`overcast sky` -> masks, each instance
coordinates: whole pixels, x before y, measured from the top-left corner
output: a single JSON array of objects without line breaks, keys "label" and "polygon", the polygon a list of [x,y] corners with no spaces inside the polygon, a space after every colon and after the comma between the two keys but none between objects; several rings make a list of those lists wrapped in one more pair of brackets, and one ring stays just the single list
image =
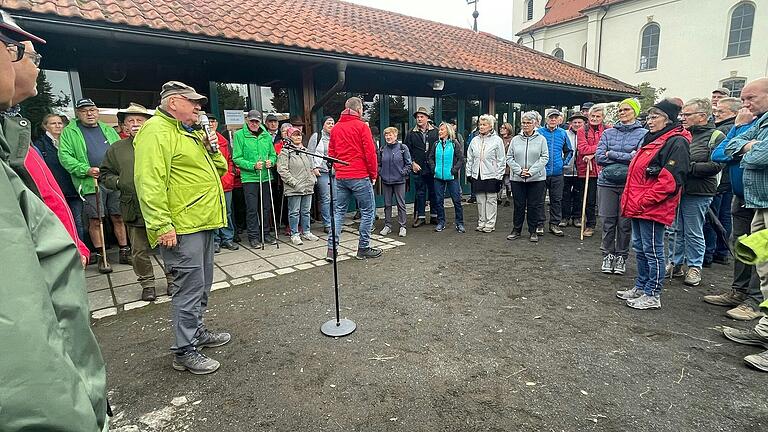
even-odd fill
[{"label": "overcast sky", "polygon": [[[344,0],[349,2],[391,11],[403,14],[427,19],[466,28],[472,28],[474,5],[467,5],[466,0]],[[511,40],[512,38],[512,0],[478,0],[478,29]]]}]

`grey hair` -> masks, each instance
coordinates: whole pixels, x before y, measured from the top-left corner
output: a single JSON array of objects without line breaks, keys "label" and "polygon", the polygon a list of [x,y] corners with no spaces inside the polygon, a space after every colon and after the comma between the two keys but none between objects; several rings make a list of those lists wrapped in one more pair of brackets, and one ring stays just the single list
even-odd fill
[{"label": "grey hair", "polygon": [[289,127],[293,127],[291,123],[287,122],[285,123],[283,123],[280,127],[280,131],[283,132],[289,128]]},{"label": "grey hair", "polygon": [[495,117],[489,114],[484,114],[479,117],[478,123],[479,125],[479,122],[485,122],[490,124],[491,128],[491,129],[495,129],[496,120]]},{"label": "grey hair", "polygon": [[361,111],[363,108],[363,103],[361,99],[357,97],[350,97],[345,103],[345,108],[350,109],[357,111]]},{"label": "grey hair", "polygon": [[588,114],[591,115],[596,112],[600,112],[604,114],[605,114],[605,104],[596,104],[589,108]]},{"label": "grey hair", "polygon": [[521,120],[528,120],[533,122],[534,123],[538,123],[539,121],[540,116],[538,112],[534,111],[526,111],[528,112],[524,112],[521,116]]},{"label": "grey hair", "polygon": [[166,111],[168,110],[168,104],[171,97],[172,96],[166,96],[166,97],[161,99],[160,106],[160,108]]},{"label": "grey hair", "polygon": [[712,107],[711,103],[709,99],[699,98],[694,98],[685,103],[684,107],[694,106],[697,111],[703,112],[708,118],[712,115]]},{"label": "grey hair", "polygon": [[440,127],[446,126],[445,127],[446,129],[448,134],[448,138],[453,141],[457,140],[456,139],[455,129],[454,129],[453,125],[447,122],[441,122],[439,126]]},{"label": "grey hair", "polygon": [[731,112],[736,113],[742,108],[742,103],[740,99],[732,97],[728,97],[718,100],[718,107],[723,106]]},{"label": "grey hair", "polygon": [[651,107],[647,111],[649,115],[657,115],[665,118],[666,119],[666,123],[668,124],[672,123],[672,121],[665,112],[660,109],[655,107]]}]

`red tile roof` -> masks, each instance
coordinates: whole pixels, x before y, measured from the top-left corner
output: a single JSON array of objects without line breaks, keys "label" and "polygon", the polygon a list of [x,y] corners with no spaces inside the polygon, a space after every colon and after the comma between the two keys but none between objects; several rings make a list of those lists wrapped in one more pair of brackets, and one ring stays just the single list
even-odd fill
[{"label": "red tile roof", "polygon": [[[548,82],[625,93],[636,93],[635,88],[617,80],[559,60],[492,35],[386,11],[335,0],[211,0],[205,1],[181,0],[0,0],[0,8],[34,14],[52,14],[63,17],[127,27],[149,28],[153,30],[297,48],[305,50],[472,72],[480,74]],[[429,39],[429,50],[424,49],[422,40]]]},{"label": "red tile roof", "polygon": [[545,14],[539,21],[528,27],[518,32],[517,35],[521,35],[535,30],[575,20],[586,17],[585,12],[589,10],[604,6],[609,6],[626,0],[548,0],[545,9]]}]

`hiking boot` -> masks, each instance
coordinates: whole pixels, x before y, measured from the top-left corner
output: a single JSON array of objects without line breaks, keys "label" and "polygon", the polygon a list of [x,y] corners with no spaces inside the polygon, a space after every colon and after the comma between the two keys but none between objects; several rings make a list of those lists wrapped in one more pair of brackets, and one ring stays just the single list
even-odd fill
[{"label": "hiking boot", "polygon": [[569,219],[564,219],[557,225],[561,228],[564,228],[568,226],[569,224]]},{"label": "hiking boot", "polygon": [[711,262],[723,265],[728,265],[730,264],[730,260],[728,256],[717,256],[717,255],[713,257],[713,261]]},{"label": "hiking boot", "polygon": [[622,256],[616,256],[613,265],[613,273],[616,274],[621,275],[625,274],[626,270],[626,258]]},{"label": "hiking boot", "polygon": [[181,355],[174,355],[172,366],[175,370],[182,371],[187,370],[193,374],[200,375],[209,374],[214,372],[219,369],[220,365],[218,361],[209,358],[196,350],[192,349]]},{"label": "hiking boot", "polygon": [[334,254],[333,249],[328,249],[327,252],[325,259],[327,262],[332,263],[334,260]]},{"label": "hiking boot", "polygon": [[442,232],[445,228],[445,224],[441,222],[437,224],[437,225],[434,229],[435,232]]},{"label": "hiking boot", "polygon": [[310,232],[304,232],[301,236],[304,240],[311,241],[318,241],[319,239],[320,238]]},{"label": "hiking boot", "polygon": [[156,294],[154,286],[150,287],[145,287],[142,289],[141,300],[144,301],[152,301],[156,300]]},{"label": "hiking boot", "polygon": [[559,226],[560,225],[550,225],[549,227],[549,231],[556,236],[560,236],[560,237],[564,236],[564,234],[562,230]]},{"label": "hiking boot", "polygon": [[412,228],[417,228],[425,224],[425,218],[421,218],[422,217],[415,219],[412,226],[414,227]]},{"label": "hiking boot", "polygon": [[745,362],[747,362],[751,366],[761,371],[768,372],[768,351],[761,352],[763,353],[754,354],[744,357]]},{"label": "hiking boot", "polygon": [[463,224],[457,224],[456,227],[456,231],[459,233],[465,233],[466,231],[466,230]]},{"label": "hiking boot", "polygon": [[750,321],[755,319],[764,317],[765,313],[745,303],[741,303],[736,307],[727,311],[726,314],[729,317],[736,320],[745,321]]},{"label": "hiking boot", "polygon": [[641,290],[635,287],[628,290],[624,290],[616,291],[616,295],[619,299],[628,300],[636,299],[644,295],[644,291]]},{"label": "hiking boot", "polygon": [[131,265],[132,261],[131,252],[131,250],[129,246],[124,246],[126,247],[120,247],[119,250],[119,261],[117,261],[121,264]]},{"label": "hiking boot", "polygon": [[389,226],[385,226],[380,232],[380,235],[385,236],[391,233],[392,230],[391,229]]},{"label": "hiking boot", "polygon": [[760,346],[768,350],[768,338],[762,336],[753,329],[747,329],[745,330],[728,327],[723,329],[723,335],[730,340],[741,344],[748,345]]},{"label": "hiking boot", "polygon": [[660,297],[654,296],[649,296],[644,294],[634,299],[630,299],[626,301],[626,305],[634,309],[643,310],[656,309],[660,309],[661,307]]},{"label": "hiking boot", "polygon": [[113,270],[110,264],[104,258],[103,259],[101,254],[97,253],[96,256],[96,260],[98,265],[98,269],[99,273],[106,274],[111,273]]},{"label": "hiking boot", "polygon": [[264,243],[272,245],[276,245],[277,243],[277,239],[270,234],[265,234],[264,237]]},{"label": "hiking boot", "polygon": [[240,235],[236,233],[233,237],[233,242],[237,243],[241,243],[242,240]]},{"label": "hiking boot", "polygon": [[221,249],[221,245],[218,243],[214,243],[214,253],[220,253]]},{"label": "hiking boot", "polygon": [[690,267],[685,275],[684,284],[690,286],[698,286],[701,282],[701,269],[694,267]]},{"label": "hiking boot", "polygon": [[329,226],[325,226],[324,228],[323,226],[323,233],[328,234],[330,234],[331,228]]},{"label": "hiking boot", "polygon": [[406,237],[407,233],[407,231],[405,227],[401,227],[399,230],[399,237]]},{"label": "hiking boot", "polygon": [[529,237],[530,242],[538,242],[539,240],[538,234],[534,232],[534,233],[530,235],[530,239]]},{"label": "hiking boot", "polygon": [[584,237],[592,237],[594,233],[594,229],[592,228],[585,228],[584,231]]},{"label": "hiking boot", "polygon": [[210,348],[222,346],[230,342],[231,340],[231,334],[224,332],[212,332],[207,329],[205,329],[202,333],[197,339],[196,348],[199,350],[203,348]]},{"label": "hiking boot", "polygon": [[578,219],[574,219],[573,222],[573,226],[576,228],[581,228],[581,221]]},{"label": "hiking boot", "polygon": [[360,260],[371,258],[376,258],[382,256],[382,250],[377,248],[371,247],[363,249],[359,249],[355,257]]},{"label": "hiking boot", "polygon": [[536,234],[540,236],[543,236],[544,234],[544,228],[542,227],[537,227],[535,231]]},{"label": "hiking boot", "polygon": [[681,277],[685,275],[682,264],[675,265],[672,263],[668,263],[665,270],[665,278],[676,278]]},{"label": "hiking boot", "polygon": [[239,250],[239,245],[231,241],[225,241],[220,244],[222,248],[234,251]]},{"label": "hiking boot", "polygon": [[250,240],[249,243],[250,247],[254,249],[258,249],[262,247],[262,243],[256,240]]},{"label": "hiking boot", "polygon": [[717,295],[705,295],[702,300],[710,304],[721,306],[738,306],[746,299],[746,295],[742,293],[735,290],[731,290]]},{"label": "hiking boot", "polygon": [[521,237],[521,234],[522,233],[513,231],[513,232],[505,238],[508,240],[515,240]]},{"label": "hiking boot", "polygon": [[303,245],[303,241],[301,239],[299,234],[292,234],[290,238],[292,244],[295,245]]},{"label": "hiking boot", "polygon": [[609,254],[604,256],[602,260],[601,271],[602,273],[609,274],[613,273],[613,266],[615,257],[611,254]]}]

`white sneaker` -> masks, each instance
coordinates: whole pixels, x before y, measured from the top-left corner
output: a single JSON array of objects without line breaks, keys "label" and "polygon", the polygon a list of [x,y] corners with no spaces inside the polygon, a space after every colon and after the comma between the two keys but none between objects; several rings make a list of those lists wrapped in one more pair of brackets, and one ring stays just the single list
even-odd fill
[{"label": "white sneaker", "polygon": [[310,241],[318,241],[319,239],[320,238],[310,232],[304,232],[301,237],[305,240]]},{"label": "white sneaker", "polygon": [[391,229],[389,226],[385,226],[380,232],[380,235],[385,236],[391,233]]},{"label": "white sneaker", "polygon": [[399,237],[406,237],[407,231],[405,227],[401,227],[399,230]]},{"label": "white sneaker", "polygon": [[294,234],[292,235],[291,236],[291,240],[292,244],[297,245],[303,245],[303,242],[300,237],[299,234]]}]

